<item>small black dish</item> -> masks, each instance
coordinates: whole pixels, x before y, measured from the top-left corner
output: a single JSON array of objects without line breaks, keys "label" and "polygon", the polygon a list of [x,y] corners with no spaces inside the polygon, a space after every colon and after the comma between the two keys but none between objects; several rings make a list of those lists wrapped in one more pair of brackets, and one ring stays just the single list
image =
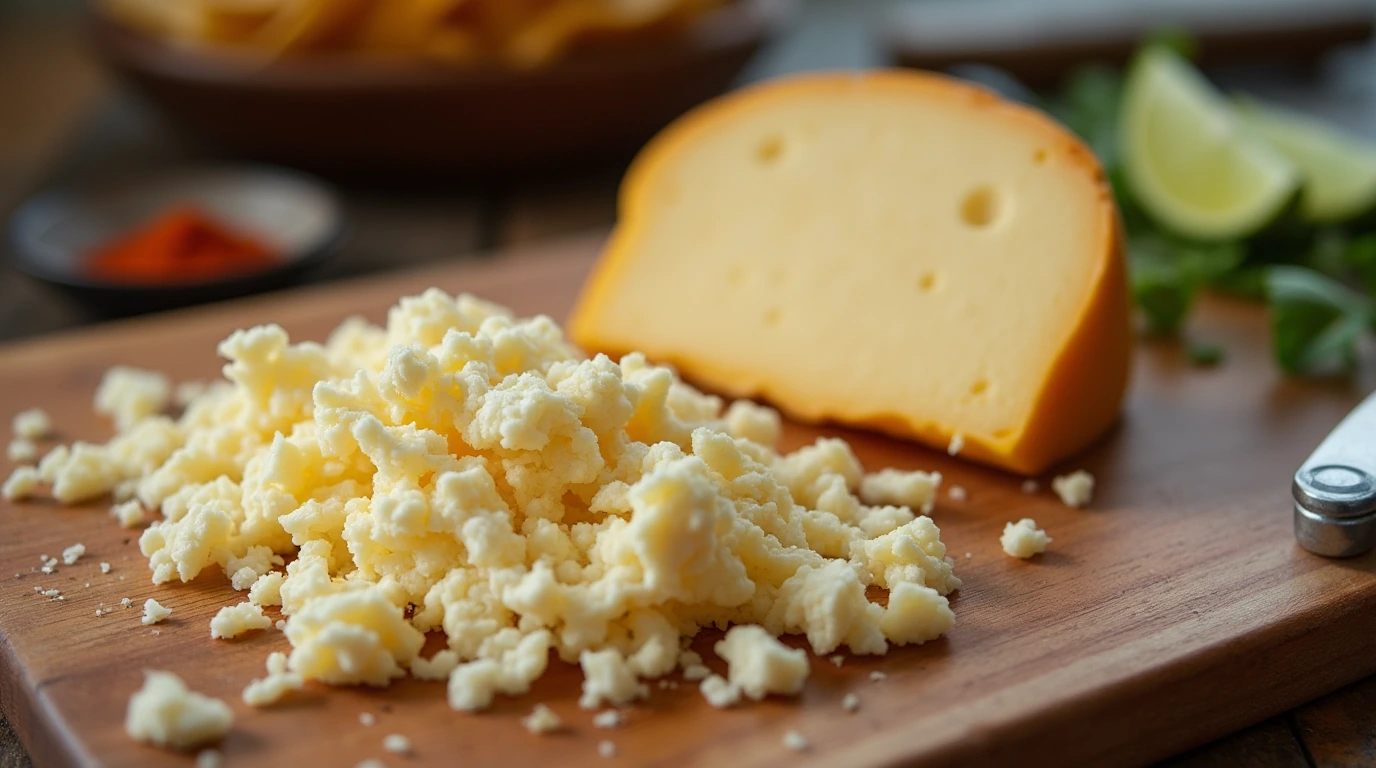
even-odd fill
[{"label": "small black dish", "polygon": [[[325,182],[301,173],[270,167],[212,167],[180,169],[137,178],[99,181],[43,192],[18,207],[9,224],[11,261],[17,270],[66,290],[89,308],[104,314],[120,315],[160,310],[241,296],[290,285],[308,268],[325,259],[340,240],[344,231],[343,210],[337,195]],[[202,281],[152,284],[110,282],[90,275],[82,267],[94,249],[140,225],[172,206],[191,204],[229,226],[269,244],[279,255],[279,261],[263,270]]]}]

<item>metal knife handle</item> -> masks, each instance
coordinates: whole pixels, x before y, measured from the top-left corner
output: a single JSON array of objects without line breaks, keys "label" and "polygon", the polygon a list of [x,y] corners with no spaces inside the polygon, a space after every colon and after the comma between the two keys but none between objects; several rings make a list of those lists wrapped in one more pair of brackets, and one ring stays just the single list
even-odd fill
[{"label": "metal knife handle", "polygon": [[1320,445],[1295,474],[1292,484],[1295,535],[1300,544],[1316,554],[1333,557],[1345,557],[1361,554],[1376,546],[1376,394],[1372,394],[1350,413]]}]

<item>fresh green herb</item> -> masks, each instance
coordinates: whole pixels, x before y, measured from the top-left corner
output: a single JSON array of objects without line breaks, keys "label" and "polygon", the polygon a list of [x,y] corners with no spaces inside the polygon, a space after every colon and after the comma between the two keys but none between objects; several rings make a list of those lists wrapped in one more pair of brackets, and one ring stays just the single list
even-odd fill
[{"label": "fresh green herb", "polygon": [[1189,362],[1193,365],[1200,367],[1212,367],[1221,363],[1225,356],[1225,351],[1221,344],[1214,342],[1195,341],[1187,347],[1186,355]]},{"label": "fresh green herb", "polygon": [[1239,243],[1202,244],[1182,240],[1161,232],[1149,232],[1132,237],[1129,242],[1129,268],[1132,293],[1146,320],[1148,332],[1157,335],[1174,335],[1180,331],[1200,289],[1233,272],[1246,257],[1245,247]]},{"label": "fresh green herb", "polygon": [[1289,373],[1319,375],[1348,370],[1355,364],[1357,345],[1371,319],[1371,300],[1331,277],[1309,268],[1283,265],[1269,268],[1267,276],[1267,290],[1270,303],[1273,351],[1280,366]]}]

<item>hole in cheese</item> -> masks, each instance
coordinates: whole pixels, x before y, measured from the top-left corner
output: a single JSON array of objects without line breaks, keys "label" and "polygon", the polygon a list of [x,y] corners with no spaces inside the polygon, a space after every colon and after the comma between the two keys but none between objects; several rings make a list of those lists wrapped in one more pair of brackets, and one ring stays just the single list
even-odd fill
[{"label": "hole in cheese", "polygon": [[969,390],[971,395],[977,396],[986,392],[989,387],[989,383],[987,379],[981,378],[972,383]]},{"label": "hole in cheese", "polygon": [[967,193],[961,203],[960,214],[963,221],[971,227],[984,228],[993,223],[1000,213],[1001,203],[998,193],[992,188],[986,185],[982,185]]},{"label": "hole in cheese", "polygon": [[763,165],[771,165],[778,161],[782,155],[784,150],[784,139],[780,136],[775,135],[766,138],[757,147],[756,154],[758,161]]},{"label": "hole in cheese", "polygon": [[1049,154],[1047,150],[1043,148],[1039,148],[1033,155],[1033,160],[1035,164],[1040,165],[1045,164],[1049,158]]},{"label": "hole in cheese", "polygon": [[920,276],[918,280],[918,287],[921,292],[930,292],[936,287],[937,277],[935,273],[931,271],[925,271]]}]

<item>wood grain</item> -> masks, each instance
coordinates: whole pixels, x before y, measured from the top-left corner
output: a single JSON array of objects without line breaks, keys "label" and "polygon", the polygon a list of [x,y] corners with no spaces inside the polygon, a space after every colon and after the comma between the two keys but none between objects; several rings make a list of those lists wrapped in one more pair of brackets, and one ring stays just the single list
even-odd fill
[{"label": "wood grain", "polygon": [[[441,685],[407,680],[384,691],[312,687],[302,701],[274,711],[250,711],[237,697],[269,651],[286,647],[281,633],[265,632],[235,642],[211,641],[206,624],[214,609],[237,600],[221,577],[154,589],[132,535],[113,526],[100,505],[64,510],[43,502],[0,506],[0,617],[6,659],[0,703],[40,765],[187,765],[189,758],[131,743],[120,728],[124,706],[144,667],[171,669],[197,689],[232,701],[239,719],[221,747],[230,761],[349,765],[381,753],[383,735],[404,732],[416,747],[407,764],[810,765],[1144,764],[1254,723],[1376,670],[1368,639],[1376,628],[1376,556],[1329,562],[1298,550],[1291,537],[1287,485],[1294,468],[1372,383],[1371,373],[1347,383],[1309,384],[1281,379],[1266,359],[1264,316],[1253,306],[1213,300],[1205,306],[1196,328],[1228,346],[1229,362],[1217,370],[1191,369],[1173,345],[1143,345],[1124,422],[1091,453],[1067,466],[1094,471],[1101,489],[1090,511],[1067,509],[1046,492],[1026,496],[1018,479],[912,445],[827,427],[789,427],[789,446],[832,433],[850,438],[865,465],[935,469],[970,492],[965,503],[942,498],[934,515],[966,581],[954,602],[959,623],[946,639],[879,658],[848,658],[841,669],[817,659],[805,694],[730,711],[712,710],[690,685],[655,693],[620,731],[596,731],[576,705],[579,672],[557,662],[529,696],[501,701],[491,713],[469,717],[447,709]],[[90,396],[103,369],[115,362],[161,368],[180,380],[215,374],[214,343],[235,327],[276,320],[299,338],[319,338],[348,313],[380,318],[394,297],[432,285],[479,293],[523,311],[565,315],[598,242],[584,239],[474,267],[454,265],[113,325],[0,349],[0,421],[29,404],[48,408],[64,438],[102,439],[110,431],[90,414]],[[1005,521],[1032,516],[1056,538],[1050,553],[1030,563],[1001,554],[996,540]],[[135,608],[95,619],[96,604],[155,595],[175,613],[157,636],[139,625]],[[570,726],[564,734],[544,738],[528,735],[517,722],[537,702],[547,702]],[[39,554],[55,554],[76,540],[87,544],[88,557],[52,576],[36,574]],[[800,756],[779,744],[787,728],[806,733],[814,749]],[[62,588],[66,602],[49,602],[32,592],[35,585]],[[847,691],[862,698],[858,714],[843,715],[838,704]],[[603,761],[595,745],[606,737],[618,744],[618,758]],[[378,713],[378,726],[357,725],[360,711]],[[102,559],[115,565],[108,577],[96,569]],[[884,670],[887,680],[870,682],[869,671]]]},{"label": "wood grain", "polygon": [[1341,768],[1347,766],[1363,766],[1376,764],[1376,680],[1365,680],[1297,710],[1293,715],[1299,733],[1316,768]]}]

